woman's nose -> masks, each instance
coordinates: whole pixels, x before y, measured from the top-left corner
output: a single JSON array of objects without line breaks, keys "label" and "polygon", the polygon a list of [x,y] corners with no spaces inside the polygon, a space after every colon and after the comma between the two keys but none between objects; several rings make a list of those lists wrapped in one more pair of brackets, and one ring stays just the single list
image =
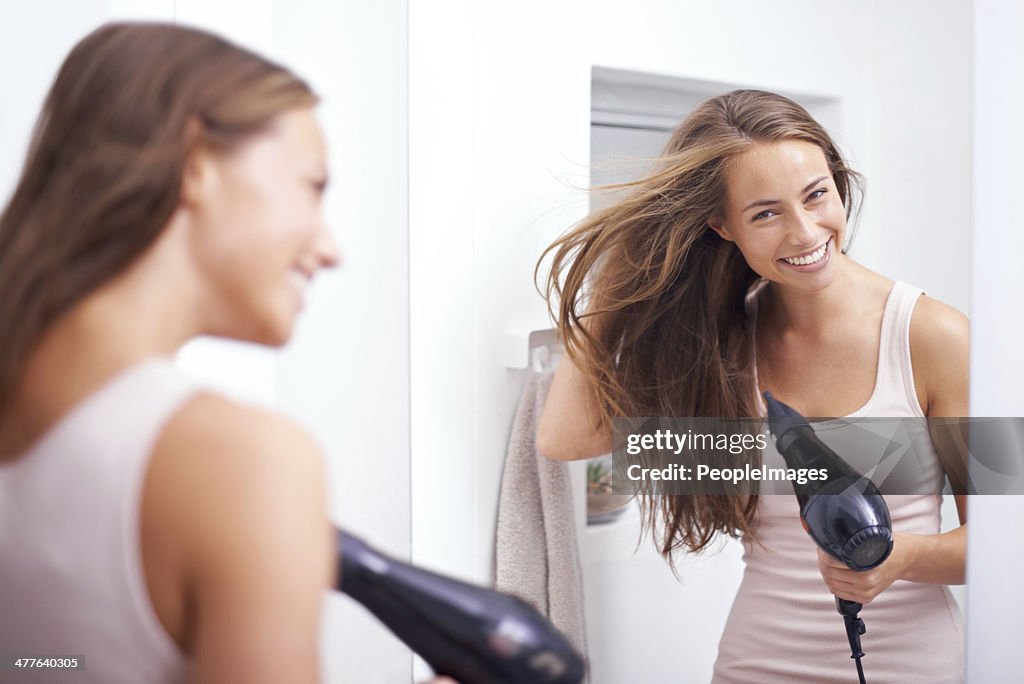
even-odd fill
[{"label": "woman's nose", "polygon": [[322,224],[320,230],[318,231],[317,238],[314,248],[314,252],[321,268],[333,268],[341,266],[343,262],[343,257],[329,228],[326,224]]},{"label": "woman's nose", "polygon": [[792,241],[796,244],[810,246],[816,243],[819,237],[815,225],[812,214],[801,207],[801,208],[792,214],[794,217],[790,224],[790,232],[792,237]]}]

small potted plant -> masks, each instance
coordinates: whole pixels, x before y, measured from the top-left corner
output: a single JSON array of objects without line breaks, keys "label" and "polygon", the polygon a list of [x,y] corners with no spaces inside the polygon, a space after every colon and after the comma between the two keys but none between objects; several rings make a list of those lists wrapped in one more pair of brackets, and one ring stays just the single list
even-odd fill
[{"label": "small potted plant", "polygon": [[598,524],[612,521],[625,511],[625,507],[631,496],[613,493],[612,484],[612,472],[609,462],[611,456],[603,456],[592,460],[587,463],[587,514],[588,524]]}]

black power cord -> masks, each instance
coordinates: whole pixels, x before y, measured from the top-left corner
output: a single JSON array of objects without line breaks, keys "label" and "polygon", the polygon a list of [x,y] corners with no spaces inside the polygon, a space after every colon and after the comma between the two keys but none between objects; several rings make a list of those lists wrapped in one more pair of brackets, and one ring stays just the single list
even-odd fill
[{"label": "black power cord", "polygon": [[860,684],[866,684],[861,659],[865,654],[862,650],[860,636],[866,632],[865,622],[858,616],[863,604],[836,597],[836,604],[839,612],[843,617],[847,635],[851,650],[851,657],[855,662]]}]

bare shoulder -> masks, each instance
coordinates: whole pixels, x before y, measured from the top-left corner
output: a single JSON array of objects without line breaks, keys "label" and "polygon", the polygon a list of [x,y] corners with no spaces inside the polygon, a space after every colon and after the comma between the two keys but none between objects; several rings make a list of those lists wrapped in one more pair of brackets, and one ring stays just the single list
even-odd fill
[{"label": "bare shoulder", "polygon": [[[167,425],[154,450],[147,487],[162,518],[159,524],[180,547],[184,589],[193,608],[189,639],[196,680],[282,681],[295,674],[295,681],[315,680],[320,602],[323,591],[331,585],[335,571],[332,529],[326,512],[325,461],[319,444],[293,420],[264,409],[240,404],[206,392],[191,399]],[[286,661],[298,669],[289,673],[281,669]]]},{"label": "bare shoulder", "polygon": [[919,393],[925,394],[927,402],[921,402],[928,415],[938,415],[935,409],[955,411],[951,415],[966,415],[969,355],[969,321],[963,313],[951,306],[923,294],[919,299],[911,317],[909,336],[914,374]]},{"label": "bare shoulder", "polygon": [[251,515],[261,510],[288,507],[298,494],[323,500],[325,465],[321,448],[309,433],[291,419],[268,410],[238,403],[211,393],[201,393],[185,404],[166,426],[155,447],[151,467],[153,478],[167,494],[190,502],[189,510],[193,515],[222,513],[225,506],[232,504],[249,506]]},{"label": "bare shoulder", "polygon": [[214,471],[205,475],[236,475],[243,478],[260,477],[265,468],[272,468],[283,476],[287,471],[296,476],[304,472],[308,475],[322,474],[323,459],[321,448],[314,438],[296,422],[285,416],[263,408],[238,403],[213,393],[201,393],[187,403],[169,423],[158,443],[158,449],[175,451],[179,465]]},{"label": "bare shoulder", "polygon": [[[249,528],[271,517],[282,525],[281,515],[293,515],[303,508],[307,513],[314,504],[325,509],[325,462],[321,447],[311,435],[294,421],[282,415],[262,408],[240,404],[212,393],[203,393],[190,400],[168,423],[154,451],[153,473],[160,476],[161,488],[179,500],[189,502],[180,514],[202,525],[190,526],[192,537],[217,537],[215,521]],[[241,531],[224,529],[224,533]]]},{"label": "bare shoulder", "polygon": [[950,355],[967,354],[969,334],[969,321],[963,313],[951,306],[926,295],[922,295],[919,299],[912,315],[910,326],[910,340],[912,352],[919,351],[923,357],[938,355],[942,358],[948,359]]}]

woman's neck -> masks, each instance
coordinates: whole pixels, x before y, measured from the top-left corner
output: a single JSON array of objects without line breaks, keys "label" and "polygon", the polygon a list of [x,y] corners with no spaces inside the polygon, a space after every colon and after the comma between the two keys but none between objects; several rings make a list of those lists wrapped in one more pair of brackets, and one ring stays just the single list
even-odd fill
[{"label": "woman's neck", "polygon": [[772,282],[765,291],[764,311],[765,317],[776,331],[803,337],[821,337],[835,320],[845,312],[856,310],[859,306],[858,294],[864,291],[863,284],[875,274],[843,255],[837,262],[838,269],[835,278],[826,288],[812,292],[802,291]]}]

